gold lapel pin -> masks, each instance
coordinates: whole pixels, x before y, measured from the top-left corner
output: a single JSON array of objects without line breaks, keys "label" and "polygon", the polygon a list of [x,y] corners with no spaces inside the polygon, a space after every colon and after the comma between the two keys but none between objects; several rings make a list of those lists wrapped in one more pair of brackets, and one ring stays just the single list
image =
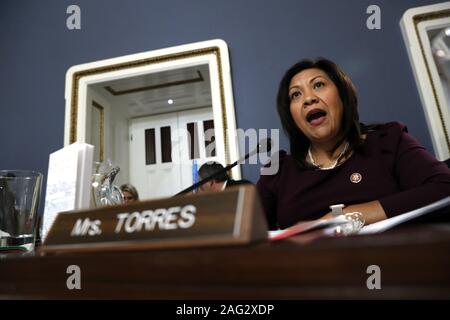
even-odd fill
[{"label": "gold lapel pin", "polygon": [[356,172],[356,173],[351,174],[350,179],[351,182],[354,183],[358,183],[362,180],[362,176],[361,174]]}]

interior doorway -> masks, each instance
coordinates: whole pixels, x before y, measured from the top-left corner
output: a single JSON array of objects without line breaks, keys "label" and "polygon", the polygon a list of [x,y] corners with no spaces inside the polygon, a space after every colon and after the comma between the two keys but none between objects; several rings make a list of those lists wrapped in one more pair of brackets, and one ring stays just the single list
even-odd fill
[{"label": "interior doorway", "polygon": [[[130,120],[135,119],[184,112],[209,107],[213,115],[204,121],[198,121],[190,125],[189,130],[197,131],[199,140],[204,128],[213,124],[217,155],[210,157],[225,165],[239,158],[238,141],[236,137],[236,122],[233,98],[228,48],[222,39],[204,41],[90,62],[73,66],[67,71],[65,91],[65,119],[64,144],[68,145],[76,141],[85,142],[95,146],[95,160],[111,163],[120,170],[113,183],[118,186],[124,183],[132,183],[130,176],[130,159],[137,156],[130,156]],[[189,168],[179,175],[181,188],[192,180],[192,161]],[[162,124],[147,132],[148,139],[154,135],[155,141],[155,152],[154,156],[156,162],[156,139],[164,126]],[[230,176],[234,179],[241,179],[240,165],[230,170]],[[204,159],[202,153],[208,158],[207,152],[199,142],[199,166]],[[146,194],[143,190],[140,194],[141,199],[157,198],[158,194]],[[180,192],[174,183],[171,191],[166,190],[158,195]],[[163,136],[172,131],[170,126],[163,130]]]},{"label": "interior doorway", "polygon": [[130,119],[129,131],[130,143],[129,161],[130,183],[135,186],[144,199],[152,199],[171,196],[195,183],[197,168],[207,161],[217,160],[215,145],[215,138],[213,116],[211,108],[201,108]]}]

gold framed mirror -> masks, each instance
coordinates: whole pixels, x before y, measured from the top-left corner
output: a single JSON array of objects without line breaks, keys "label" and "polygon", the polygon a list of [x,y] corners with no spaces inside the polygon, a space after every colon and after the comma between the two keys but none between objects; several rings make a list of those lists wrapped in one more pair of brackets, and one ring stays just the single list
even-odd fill
[{"label": "gold framed mirror", "polygon": [[[129,183],[137,187],[141,199],[150,199],[171,196],[195,182],[195,171],[204,162],[214,160],[226,165],[239,158],[229,59],[227,44],[222,40],[211,40],[82,64],[71,67],[66,74],[65,146],[77,141],[95,145],[95,159],[99,161],[109,160],[121,169],[114,184]],[[240,166],[236,166],[230,174],[235,180],[241,177]]]},{"label": "gold framed mirror", "polygon": [[443,160],[450,158],[450,1],[437,4],[409,9],[403,15],[400,24],[411,64],[423,107],[435,154],[438,159]]}]

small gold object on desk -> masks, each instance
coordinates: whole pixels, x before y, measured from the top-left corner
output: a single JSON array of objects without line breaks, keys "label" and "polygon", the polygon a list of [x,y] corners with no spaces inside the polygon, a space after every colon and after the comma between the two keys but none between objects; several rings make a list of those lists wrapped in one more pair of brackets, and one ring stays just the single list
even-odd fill
[{"label": "small gold object on desk", "polygon": [[118,251],[138,249],[176,248],[203,246],[240,245],[267,239],[267,225],[255,186],[250,185],[227,189],[221,192],[198,195],[188,195],[156,200],[137,202],[132,204],[103,207],[94,209],[59,213],[41,248],[41,252],[47,253],[54,252],[80,252],[114,250]]}]

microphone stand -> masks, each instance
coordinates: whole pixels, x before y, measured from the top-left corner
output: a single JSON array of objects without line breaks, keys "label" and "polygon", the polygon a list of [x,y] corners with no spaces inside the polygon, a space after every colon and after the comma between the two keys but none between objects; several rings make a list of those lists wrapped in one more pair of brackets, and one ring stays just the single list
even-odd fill
[{"label": "microphone stand", "polygon": [[249,152],[245,157],[240,159],[229,165],[217,172],[203,179],[189,187],[174,195],[174,197],[180,195],[190,192],[204,184],[212,180],[216,177],[229,170],[236,166],[239,163],[247,159],[252,155],[256,153],[254,152]]}]

